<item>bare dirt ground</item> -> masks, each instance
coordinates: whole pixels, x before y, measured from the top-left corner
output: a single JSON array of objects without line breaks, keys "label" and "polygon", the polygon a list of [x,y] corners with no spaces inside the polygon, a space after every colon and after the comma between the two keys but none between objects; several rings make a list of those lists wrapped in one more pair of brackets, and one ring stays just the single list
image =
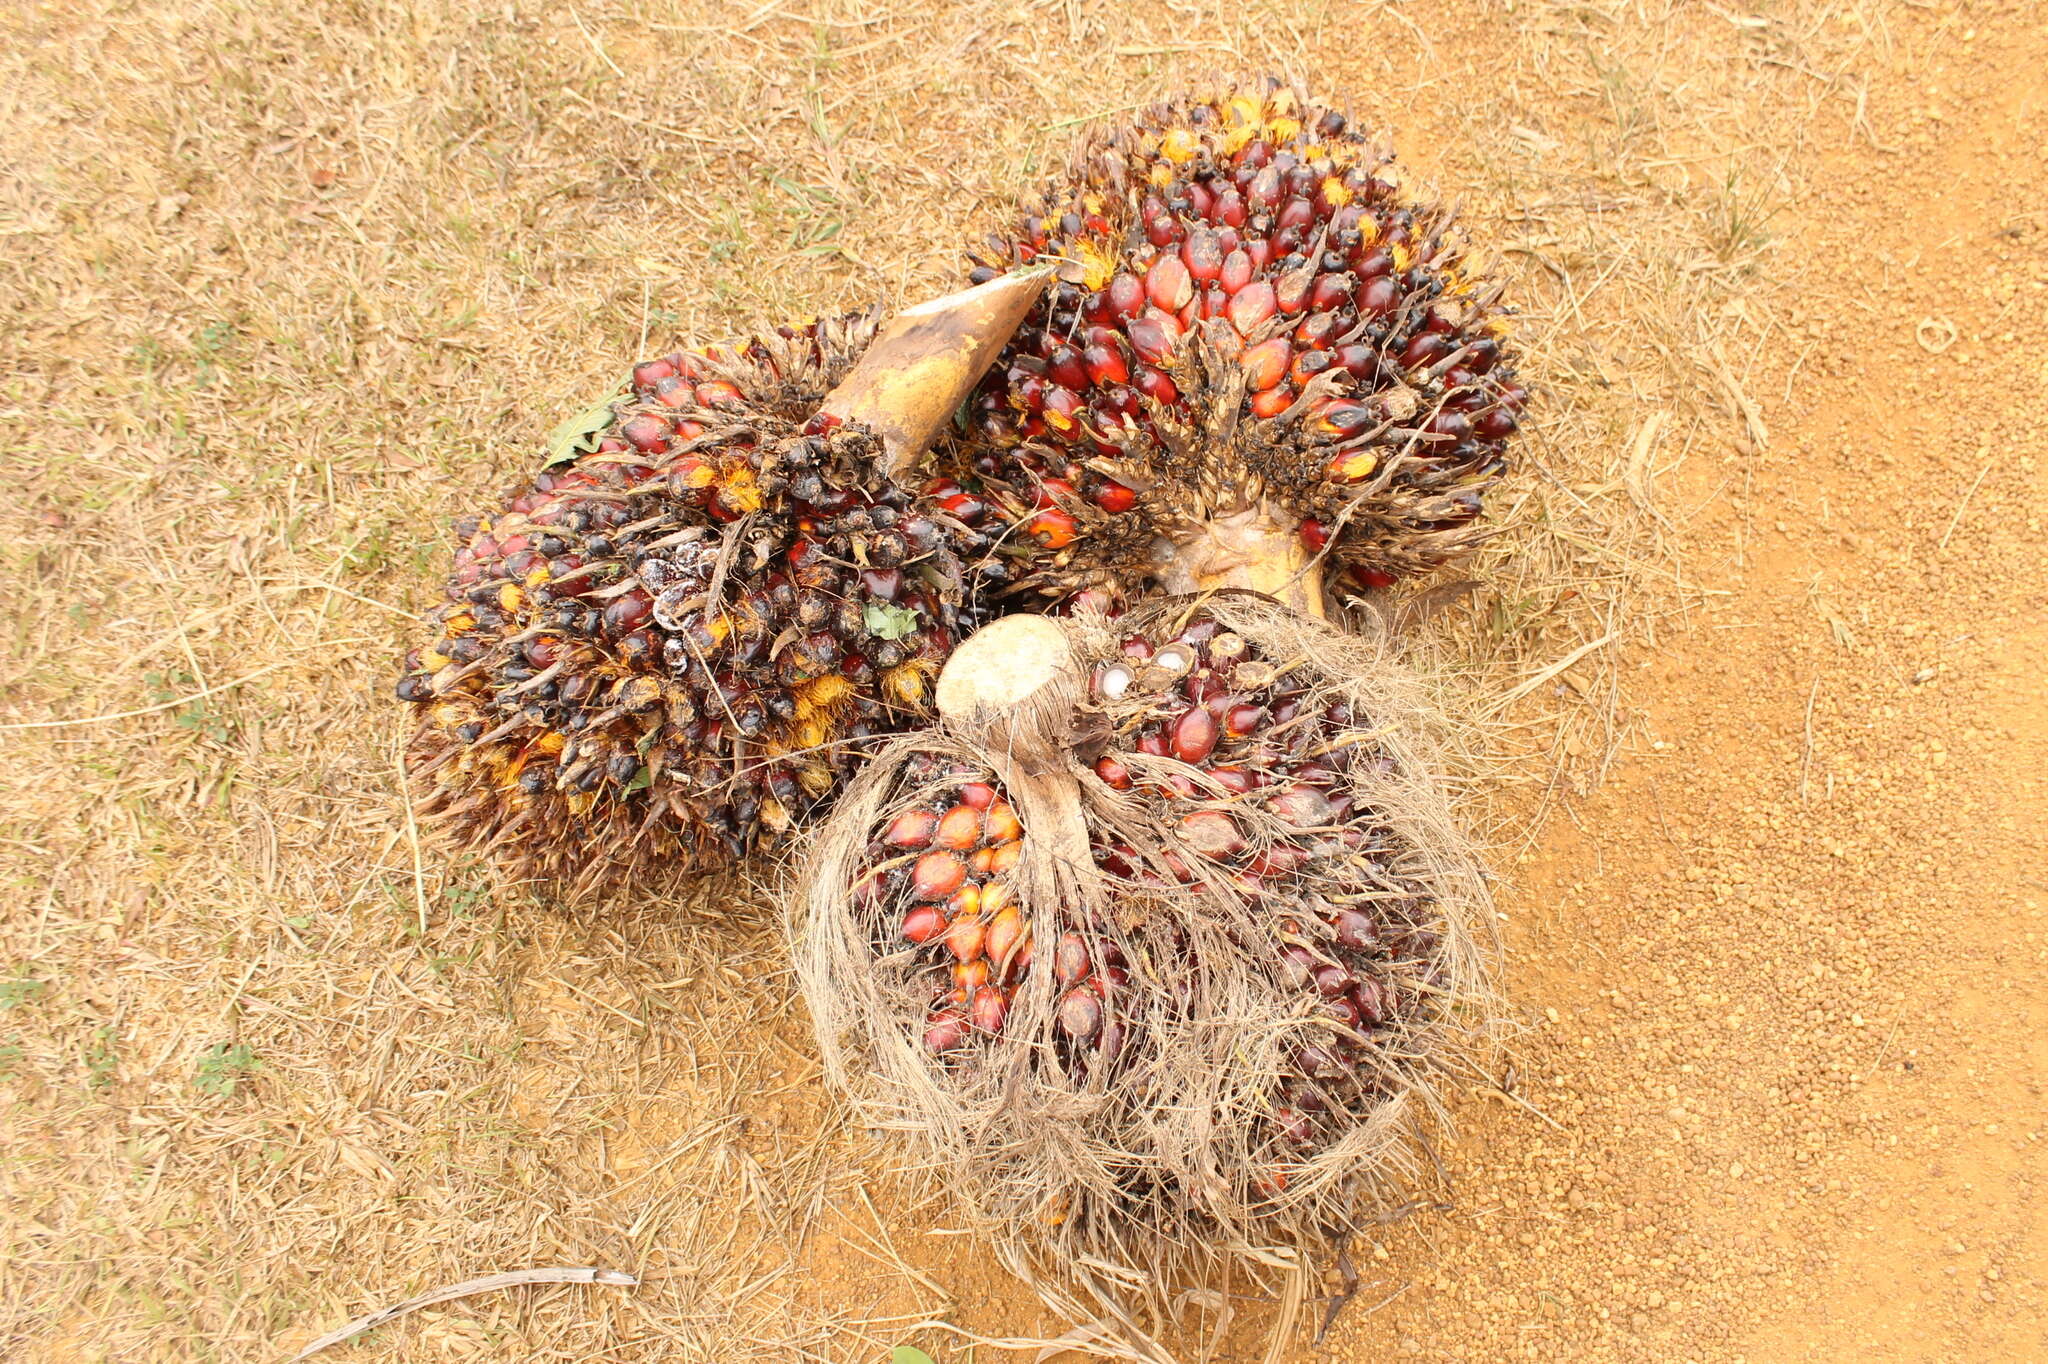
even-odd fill
[{"label": "bare dirt ground", "polygon": [[1185,1326],[1217,1359],[2008,1360],[2048,1357],[2048,847],[2048,592],[2040,563],[2048,381],[2048,27],[2029,4],[1589,3],[874,5],[870,0],[624,7],[173,4],[13,6],[0,19],[0,398],[5,634],[0,650],[0,1192],[0,1357],[29,1360],[277,1360],[346,1318],[446,1282],[545,1263],[630,1268],[642,1287],[522,1289],[423,1312],[326,1358],[872,1361],[909,1342],[944,1360],[1031,1358],[967,1340],[1062,1330],[944,1211],[897,1195],[881,1140],[846,1128],[825,1099],[769,914],[726,885],[560,912],[417,839],[397,798],[389,665],[431,594],[446,516],[529,461],[541,435],[643,345],[950,283],[968,231],[1060,157],[1073,127],[1220,69],[1295,73],[1379,127],[1464,209],[1527,303],[1522,335],[1547,413],[1525,445],[1514,532],[1475,568],[1486,587],[1418,650],[1454,699],[1492,712],[1472,810],[1496,835],[1517,1039],[1495,1087],[1464,1093],[1442,1201],[1361,1250],[1367,1283],[1324,1340],[1268,1343],[1261,1303]]}]

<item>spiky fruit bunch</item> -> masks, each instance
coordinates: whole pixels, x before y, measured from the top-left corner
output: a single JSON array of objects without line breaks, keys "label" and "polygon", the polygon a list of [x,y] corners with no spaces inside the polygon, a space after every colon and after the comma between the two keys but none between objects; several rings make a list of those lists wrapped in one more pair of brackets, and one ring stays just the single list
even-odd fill
[{"label": "spiky fruit bunch", "polygon": [[1486,895],[1475,854],[1450,820],[1410,688],[1374,646],[1248,593],[1146,602],[1123,615],[1007,616],[957,648],[938,683],[939,727],[892,740],[841,801],[809,857],[798,965],[829,1073],[882,1125],[929,1143],[915,1163],[950,1173],[977,1212],[999,1223],[1021,1269],[1089,1279],[1088,1298],[1168,1283],[1197,1256],[1294,1240],[1309,1255],[1408,1183],[1433,1080],[1488,1023],[1478,946]]},{"label": "spiky fruit bunch", "polygon": [[410,757],[428,812],[445,818],[464,842],[503,849],[523,871],[587,883],[652,856],[684,868],[714,865],[778,838],[835,790],[870,739],[925,719],[931,681],[958,636],[977,620],[969,581],[982,537],[895,483],[864,427],[815,413],[875,333],[871,317],[852,317],[766,335],[740,346],[641,362],[617,395],[562,432],[563,456],[492,511],[460,518],[446,602],[431,614],[438,638],[405,656],[397,694],[422,710]]},{"label": "spiky fruit bunch", "polygon": [[1343,693],[1316,685],[1321,669],[1304,657],[1274,658],[1206,611],[1149,616],[1094,668],[1084,712],[1102,750],[1088,768],[1103,790],[1120,795],[1117,820],[1091,824],[1089,849],[1104,891],[1093,909],[1021,904],[1012,876],[1030,839],[994,769],[927,755],[906,766],[906,780],[927,791],[877,830],[857,892],[873,906],[880,949],[913,950],[930,994],[922,1044],[942,1056],[999,1036],[1044,942],[1057,1054],[1076,1080],[1124,1058],[1147,1013],[1192,1016],[1193,938],[1173,925],[1180,906],[1216,896],[1241,915],[1239,944],[1291,990],[1307,1027],[1287,1052],[1264,1109],[1273,1134],[1267,1180],[1284,1189],[1292,1159],[1346,1131],[1401,1085],[1402,1033],[1437,1012],[1444,970],[1442,908],[1402,867],[1413,854],[1363,794],[1388,776],[1393,760]]},{"label": "spiky fruit bunch", "polygon": [[1121,591],[1150,573],[1170,584],[1216,580],[1258,535],[1299,537],[1302,545],[1265,551],[1282,563],[1323,555],[1371,587],[1435,567],[1474,544],[1483,493],[1505,467],[1504,451],[1528,399],[1502,332],[1494,289],[1468,275],[1445,209],[1401,197],[1387,152],[1349,130],[1344,116],[1282,88],[1240,88],[1213,98],[1160,106],[1088,142],[1038,206],[977,259],[977,280],[1020,262],[1060,260],[1062,278],[991,371],[976,400],[980,448],[955,476],[1054,553],[1023,580],[1050,593],[1092,586]]}]

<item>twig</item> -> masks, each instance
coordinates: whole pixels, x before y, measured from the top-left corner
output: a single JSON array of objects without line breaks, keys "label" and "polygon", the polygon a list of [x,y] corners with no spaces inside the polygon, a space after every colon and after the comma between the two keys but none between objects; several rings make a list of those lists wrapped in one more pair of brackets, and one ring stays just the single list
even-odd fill
[{"label": "twig", "polygon": [[1538,1118],[1553,1129],[1561,1133],[1569,1131],[1554,1119],[1518,1096],[1497,1085],[1476,1086],[1478,1092],[1484,1097],[1495,1098],[1517,1105]]},{"label": "twig", "polygon": [[1334,1265],[1342,1279],[1342,1286],[1330,1296],[1324,1315],[1313,1340],[1315,1346],[1320,1347],[1337,1317],[1346,1305],[1356,1296],[1361,1286],[1361,1278],[1346,1251],[1340,1249],[1334,1259]]},{"label": "twig", "polygon": [[1938,550],[1945,551],[1951,538],[1972,498],[1992,467],[1991,462],[1987,461],[1960,501],[1939,543]]},{"label": "twig", "polygon": [[312,1342],[286,1363],[295,1364],[366,1331],[393,1321],[421,1308],[487,1292],[539,1283],[576,1283],[623,1287],[636,1287],[640,1280],[630,1273],[587,1267],[551,1267],[495,1274],[463,1282],[423,1294],[356,1319]]},{"label": "twig", "polygon": [[1804,737],[1799,788],[1801,804],[1808,804],[1810,764],[1813,750],[1813,712],[1820,679],[1816,671],[1809,693],[1805,709]]},{"label": "twig", "polygon": [[420,935],[424,938],[429,926],[429,908],[424,886],[424,865],[413,796],[404,761],[405,729],[402,722],[396,732],[393,752],[398,795],[404,814],[406,832],[412,858],[414,884]]},{"label": "twig", "polygon": [[146,707],[122,712],[70,719],[11,723],[0,726],[0,732],[56,728],[109,722],[148,715],[175,708],[239,686],[289,666],[289,662],[277,662],[233,680],[205,688],[199,691]]},{"label": "twig", "polygon": [[595,35],[586,27],[580,14],[572,8],[571,15],[576,25],[596,54],[613,72],[623,80],[629,79],[623,69],[613,60]]},{"label": "twig", "polygon": [[1869,1067],[1870,1073],[1874,1076],[1882,1064],[1897,1033],[1907,1006],[1907,1001],[1902,999],[1886,1035],[1881,1044]]},{"label": "twig", "polygon": [[1599,638],[1582,645],[1502,695],[1486,713],[1497,714],[1522,697],[1566,670],[1584,656],[1612,642],[1618,637],[1616,632],[1611,631]]}]

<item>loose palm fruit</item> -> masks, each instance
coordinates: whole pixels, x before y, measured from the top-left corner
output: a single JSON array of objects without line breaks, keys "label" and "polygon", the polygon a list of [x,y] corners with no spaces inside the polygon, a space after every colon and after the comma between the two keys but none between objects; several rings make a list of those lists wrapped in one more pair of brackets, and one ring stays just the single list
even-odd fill
[{"label": "loose palm fruit", "polygon": [[1469,273],[1443,206],[1403,199],[1387,152],[1351,131],[1343,115],[1270,83],[1154,107],[1126,126],[1094,134],[1041,201],[978,256],[976,280],[1023,262],[1059,261],[1060,277],[986,377],[972,407],[977,434],[950,486],[974,485],[977,499],[1020,530],[1008,543],[1049,548],[1020,574],[1020,586],[1058,596],[1093,587],[1116,595],[1151,577],[1173,591],[1232,584],[1277,593],[1318,611],[1321,559],[1368,587],[1431,569],[1475,544],[1482,495],[1505,468],[1505,449],[1526,405],[1493,287]]},{"label": "loose palm fruit", "polygon": [[[421,711],[409,758],[428,812],[446,820],[464,842],[505,853],[520,870],[585,884],[656,858],[684,867],[713,866],[775,841],[830,797],[875,738],[925,721],[932,679],[957,638],[981,619],[980,584],[1003,565],[982,564],[986,538],[885,473],[875,437],[859,422],[818,415],[819,405],[875,334],[873,318],[856,316],[762,336],[742,345],[643,361],[617,395],[565,429],[550,465],[490,511],[459,518],[446,602],[431,614],[438,637],[405,659],[397,693]],[[923,848],[935,830],[911,816],[891,833],[899,848]]]}]

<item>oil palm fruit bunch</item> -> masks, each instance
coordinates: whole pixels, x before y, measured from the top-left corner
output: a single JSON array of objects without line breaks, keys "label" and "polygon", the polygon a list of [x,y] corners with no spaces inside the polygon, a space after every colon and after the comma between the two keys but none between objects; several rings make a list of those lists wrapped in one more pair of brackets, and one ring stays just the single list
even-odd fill
[{"label": "oil palm fruit bunch", "polygon": [[[459,517],[445,601],[430,614],[435,638],[404,656],[396,694],[421,712],[409,759],[425,813],[443,820],[461,843],[502,852],[517,871],[588,887],[655,858],[682,869],[717,866],[775,842],[831,796],[874,739],[927,718],[932,680],[957,639],[982,619],[988,577],[1005,569],[984,554],[985,538],[902,481],[929,417],[862,382],[860,360],[888,350],[883,379],[923,376],[922,401],[956,399],[981,371],[949,352],[935,378],[930,351],[907,357],[867,313],[771,332],[739,344],[643,360],[612,396],[558,431],[547,467],[489,510]],[[1009,328],[984,317],[977,337],[990,355]]]},{"label": "oil palm fruit bunch", "polygon": [[1418,695],[1373,642],[1346,635],[1251,592],[1150,600],[1121,615],[1009,616],[956,648],[936,687],[940,724],[891,741],[820,830],[797,922],[799,969],[831,1074],[884,1124],[930,1143],[930,1168],[954,1172],[974,1205],[1064,1275],[1117,1265],[1122,1282],[1158,1281],[1159,1257],[1353,1228],[1409,1176],[1417,1125],[1433,1111],[1431,1081],[1489,1027],[1479,942],[1487,899],[1476,855],[1451,820]]},{"label": "oil palm fruit bunch", "polygon": [[1050,549],[1019,581],[1049,595],[1091,588],[1117,593],[1149,578],[1170,589],[1241,584],[1318,606],[1326,567],[1370,588],[1431,569],[1468,549],[1483,535],[1476,520],[1528,400],[1503,331],[1497,288],[1470,274],[1444,207],[1402,197],[1389,153],[1351,131],[1343,114],[1270,82],[1154,107],[1129,125],[1094,135],[1036,205],[976,256],[976,280],[1026,262],[1058,262],[1060,278],[996,364],[973,401],[978,444],[936,493],[974,499],[1019,529],[1013,540]]}]

